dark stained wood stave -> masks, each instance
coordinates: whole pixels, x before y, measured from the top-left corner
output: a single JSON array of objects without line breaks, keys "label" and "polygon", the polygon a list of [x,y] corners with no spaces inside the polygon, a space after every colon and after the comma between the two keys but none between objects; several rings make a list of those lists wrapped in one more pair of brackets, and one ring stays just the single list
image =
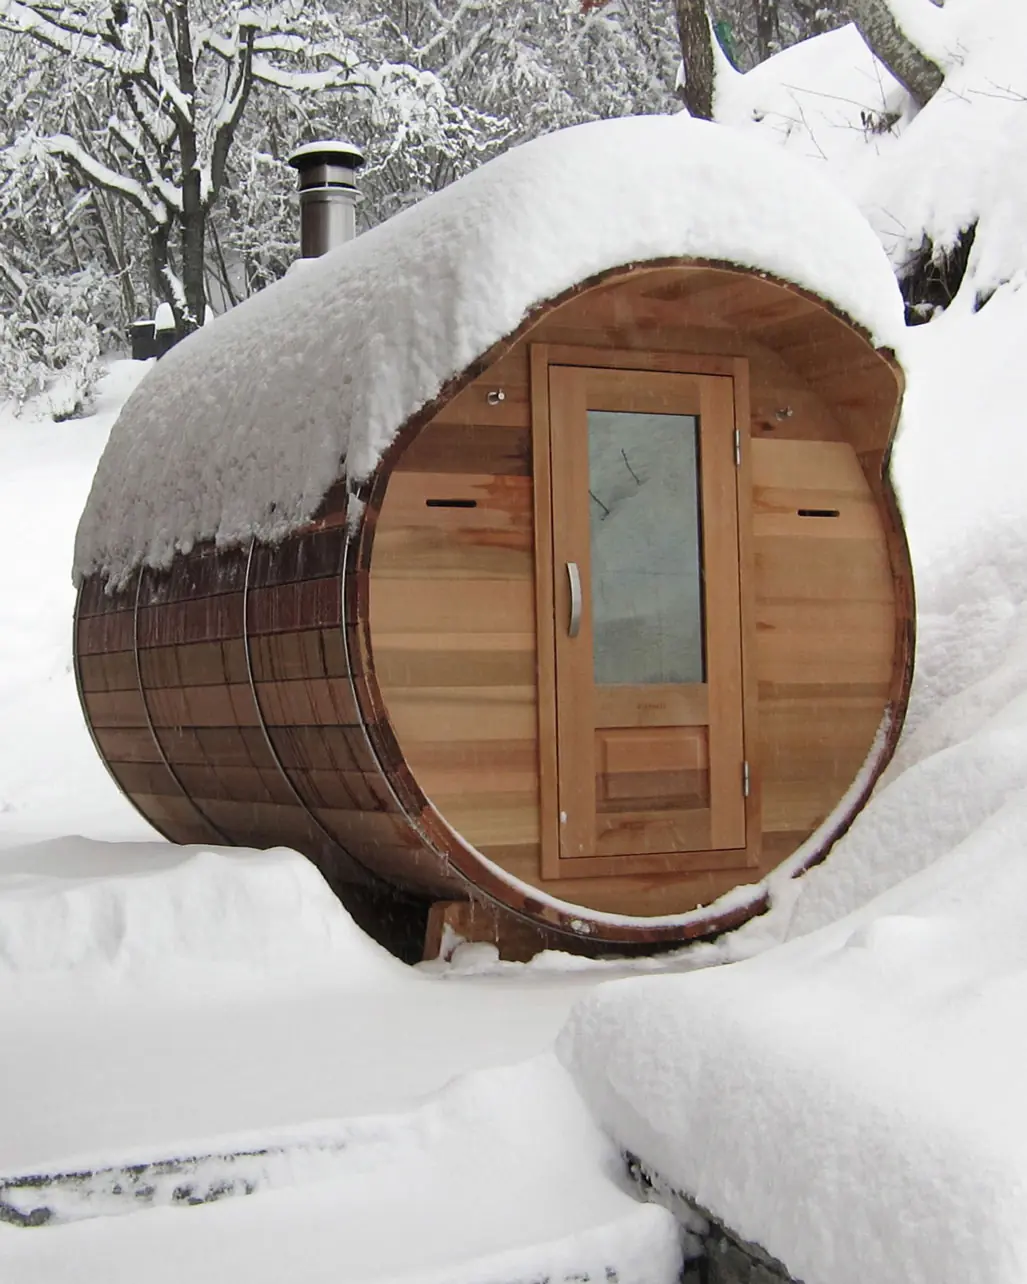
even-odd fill
[{"label": "dark stained wood stave", "polygon": [[[218,551],[207,545],[176,559],[168,573],[145,571],[119,594],[106,594],[95,577],[82,586],[75,640],[81,696],[98,747],[118,783],[157,829],[176,842],[294,846],[311,856],[338,890],[379,886],[380,879],[346,851],[346,830],[354,832],[357,843],[385,852],[392,866],[411,840],[357,724],[342,639],[340,574],[344,525],[329,522],[271,548]],[[353,818],[366,810],[374,815],[370,823],[354,830]],[[422,881],[415,871],[408,881],[415,887]],[[125,649],[104,650],[122,639]]]}]

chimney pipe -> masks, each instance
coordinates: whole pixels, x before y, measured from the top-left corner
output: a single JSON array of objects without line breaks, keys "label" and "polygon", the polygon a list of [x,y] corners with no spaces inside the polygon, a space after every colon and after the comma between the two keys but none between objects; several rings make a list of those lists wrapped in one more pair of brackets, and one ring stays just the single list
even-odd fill
[{"label": "chimney pipe", "polygon": [[302,259],[316,258],[355,237],[356,170],[364,163],[365,157],[359,148],[349,141],[317,141],[300,146],[288,157],[288,163],[298,171],[298,184],[300,196],[300,246]]}]

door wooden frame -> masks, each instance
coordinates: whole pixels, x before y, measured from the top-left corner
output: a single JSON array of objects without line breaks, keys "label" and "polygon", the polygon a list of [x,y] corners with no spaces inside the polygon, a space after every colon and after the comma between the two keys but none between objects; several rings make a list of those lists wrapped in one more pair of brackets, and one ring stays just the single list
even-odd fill
[{"label": "door wooden frame", "polygon": [[[538,682],[541,878],[660,874],[758,866],[760,847],[760,795],[756,721],[754,563],[752,532],[749,383],[748,360],[742,357],[623,350],[553,344],[530,344],[530,379],[534,492]],[[555,592],[553,545],[551,535],[553,497],[549,373],[550,365],[591,367],[727,377],[732,380],[736,429],[740,446],[740,462],[736,472],[738,515],[743,741],[743,751],[749,766],[750,792],[745,802],[746,847],[693,852],[564,859],[560,855]]]}]

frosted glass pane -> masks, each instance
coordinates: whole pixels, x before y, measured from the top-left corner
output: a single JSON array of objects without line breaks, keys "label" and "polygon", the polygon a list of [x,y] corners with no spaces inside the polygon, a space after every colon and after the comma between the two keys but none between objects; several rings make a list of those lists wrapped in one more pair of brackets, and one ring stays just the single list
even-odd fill
[{"label": "frosted glass pane", "polygon": [[696,416],[600,411],[588,411],[594,681],[599,685],[700,682],[704,680],[703,632],[697,440],[698,422]]}]

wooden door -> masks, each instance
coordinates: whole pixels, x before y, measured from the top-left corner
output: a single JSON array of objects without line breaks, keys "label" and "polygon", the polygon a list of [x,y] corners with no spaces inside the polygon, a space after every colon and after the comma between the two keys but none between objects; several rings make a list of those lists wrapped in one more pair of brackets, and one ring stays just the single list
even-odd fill
[{"label": "wooden door", "polygon": [[555,617],[556,789],[559,870],[571,876],[578,860],[582,874],[653,868],[653,856],[667,869],[690,853],[739,851],[747,846],[736,445],[733,383],[729,377],[553,364],[547,366],[551,481],[551,552]]}]

